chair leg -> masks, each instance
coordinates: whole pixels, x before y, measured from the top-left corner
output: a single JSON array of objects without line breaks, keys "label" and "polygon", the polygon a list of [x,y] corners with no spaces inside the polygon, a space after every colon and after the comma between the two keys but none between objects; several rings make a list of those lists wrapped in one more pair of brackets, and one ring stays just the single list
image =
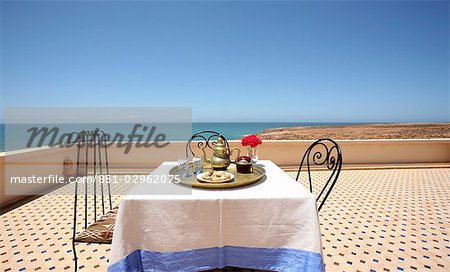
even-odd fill
[{"label": "chair leg", "polygon": [[77,272],[78,267],[78,263],[77,260],[78,260],[75,248],[75,243],[73,240],[72,244],[72,248],[74,257],[74,272]]}]

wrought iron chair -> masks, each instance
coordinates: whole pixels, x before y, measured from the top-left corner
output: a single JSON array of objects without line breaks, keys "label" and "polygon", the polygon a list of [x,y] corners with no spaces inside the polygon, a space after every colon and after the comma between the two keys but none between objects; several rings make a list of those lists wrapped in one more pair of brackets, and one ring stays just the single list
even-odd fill
[{"label": "wrought iron chair", "polygon": [[296,178],[297,182],[299,179],[303,165],[307,164],[307,173],[310,192],[313,193],[313,181],[311,173],[311,164],[318,167],[331,172],[323,187],[318,194],[316,198],[318,205],[318,211],[320,211],[335,185],[340,173],[342,165],[342,151],[339,145],[333,139],[319,139],[309,146],[302,158]]},{"label": "wrought iron chair", "polygon": [[186,157],[190,156],[188,155],[196,156],[196,155],[192,147],[192,141],[197,142],[196,146],[201,152],[202,150],[203,156],[205,153],[205,149],[208,148],[212,149],[213,147],[216,143],[219,136],[222,137],[225,143],[228,148],[230,147],[228,142],[224,136],[220,133],[215,131],[208,130],[204,130],[196,133],[191,136],[186,145]]},{"label": "wrought iron chair", "polygon": [[[73,220],[72,248],[74,257],[75,271],[78,269],[78,259],[75,246],[78,243],[88,243],[111,244],[117,210],[117,208],[113,208],[112,203],[110,183],[98,179],[97,174],[101,177],[104,175],[109,176],[109,166],[106,139],[106,134],[102,131],[98,129],[91,131],[83,131],[73,134],[77,135],[76,141],[77,147],[77,156],[75,177],[77,180],[75,184]],[[77,231],[77,220],[78,212],[77,208],[83,209],[84,213],[84,223],[81,231]],[[78,197],[83,195],[79,190],[81,185],[84,185],[84,204],[78,207]],[[90,165],[93,171],[93,176],[91,180],[87,179]],[[97,198],[98,194],[101,198],[101,203],[97,205]],[[92,207],[93,214],[89,215],[89,207]],[[84,173],[81,175],[81,168],[84,168]],[[79,184],[80,179],[84,180]],[[96,210],[101,207],[101,211]],[[81,160],[84,156],[84,161]],[[107,188],[104,188],[104,183]]]}]

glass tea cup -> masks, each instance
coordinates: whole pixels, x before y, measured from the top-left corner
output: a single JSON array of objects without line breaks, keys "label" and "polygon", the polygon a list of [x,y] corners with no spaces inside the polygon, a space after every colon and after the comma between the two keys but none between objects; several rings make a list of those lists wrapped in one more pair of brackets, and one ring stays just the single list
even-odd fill
[{"label": "glass tea cup", "polygon": [[193,170],[194,174],[199,174],[203,172],[203,157],[199,156],[194,156],[192,162],[193,160]]},{"label": "glass tea cup", "polygon": [[177,166],[180,174],[180,177],[185,178],[191,176],[189,172],[189,159],[187,158],[179,158],[177,162]]}]

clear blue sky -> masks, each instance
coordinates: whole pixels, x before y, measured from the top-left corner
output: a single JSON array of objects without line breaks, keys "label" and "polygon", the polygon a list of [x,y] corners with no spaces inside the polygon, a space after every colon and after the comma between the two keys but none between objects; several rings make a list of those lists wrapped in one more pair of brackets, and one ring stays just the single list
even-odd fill
[{"label": "clear blue sky", "polygon": [[2,1],[1,6],[2,108],[10,106],[192,106],[194,121],[379,121],[450,121],[449,74],[449,1],[390,1],[312,2],[278,1],[214,2],[209,1],[181,2],[144,1],[126,2],[74,2]]}]

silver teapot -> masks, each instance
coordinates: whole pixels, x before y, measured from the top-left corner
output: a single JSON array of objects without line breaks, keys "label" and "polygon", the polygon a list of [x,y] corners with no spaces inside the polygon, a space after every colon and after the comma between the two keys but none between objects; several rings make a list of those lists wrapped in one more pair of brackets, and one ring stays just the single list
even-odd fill
[{"label": "silver teapot", "polygon": [[227,167],[231,164],[231,160],[230,158],[234,151],[237,151],[237,157],[241,156],[240,155],[240,150],[237,148],[233,148],[232,150],[226,145],[224,140],[222,136],[220,135],[219,134],[217,141],[214,145],[212,149],[213,149],[213,154],[210,159],[206,159],[206,154],[203,148],[203,151],[202,149],[205,160],[205,162],[210,164],[213,169],[218,170],[222,170],[227,169]]}]

